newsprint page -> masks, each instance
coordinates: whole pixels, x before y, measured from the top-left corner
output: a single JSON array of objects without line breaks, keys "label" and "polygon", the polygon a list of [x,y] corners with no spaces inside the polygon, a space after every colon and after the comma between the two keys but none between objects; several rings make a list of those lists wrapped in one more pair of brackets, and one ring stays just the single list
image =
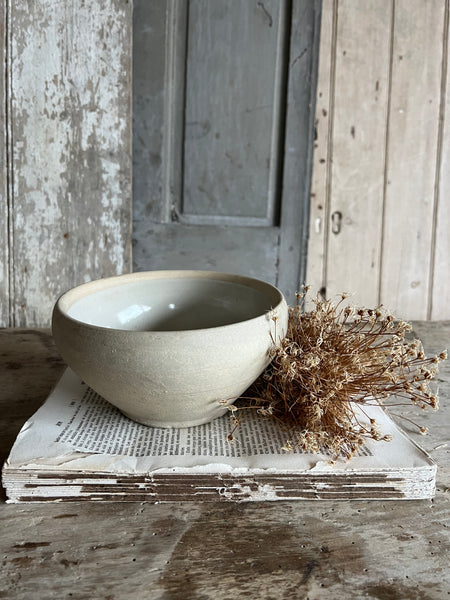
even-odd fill
[{"label": "newsprint page", "polygon": [[230,415],[226,415],[207,424],[188,428],[153,428],[131,421],[79,379],[76,374],[67,369],[58,384],[43,405],[24,425],[3,468],[3,484],[10,502],[86,500],[107,501],[172,501],[176,500],[235,501],[290,500],[331,498],[336,499],[416,499],[433,497],[435,488],[436,466],[428,455],[414,443],[398,428],[385,411],[376,406],[365,408],[368,417],[375,417],[383,433],[392,435],[394,440],[387,442],[368,441],[357,456],[349,461],[340,458],[332,464],[327,454],[307,454],[297,449],[288,453],[285,449],[286,433],[275,421],[263,418],[252,410],[246,410],[232,441],[228,439],[231,429]]}]

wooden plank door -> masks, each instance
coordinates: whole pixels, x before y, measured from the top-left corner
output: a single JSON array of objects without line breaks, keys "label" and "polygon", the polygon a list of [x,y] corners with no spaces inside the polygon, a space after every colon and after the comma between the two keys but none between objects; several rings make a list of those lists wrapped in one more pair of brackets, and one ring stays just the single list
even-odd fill
[{"label": "wooden plank door", "polygon": [[381,302],[399,317],[407,319],[446,319],[450,313],[449,247],[450,215],[448,198],[450,191],[450,96],[448,59],[450,0],[425,1],[421,0],[323,0],[320,57],[317,94],[315,155],[314,160],[307,279],[314,289],[330,298],[344,291],[353,293],[351,303],[373,307]]},{"label": "wooden plank door", "polygon": [[134,176],[133,218],[134,270],[188,268],[236,272],[258,277],[279,285],[291,300],[305,272],[308,212],[320,12],[320,1],[290,0],[167,0],[136,0],[134,7]]}]

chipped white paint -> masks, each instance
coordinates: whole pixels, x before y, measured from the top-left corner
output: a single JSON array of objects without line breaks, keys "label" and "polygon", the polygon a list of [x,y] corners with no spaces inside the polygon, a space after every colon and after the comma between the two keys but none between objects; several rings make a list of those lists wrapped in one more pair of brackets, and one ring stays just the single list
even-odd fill
[{"label": "chipped white paint", "polygon": [[[10,253],[11,289],[11,325],[43,325],[49,323],[51,308],[58,295],[70,287],[87,280],[127,272],[130,268],[130,229],[131,207],[130,158],[131,5],[127,0],[87,3],[81,1],[56,3],[46,0],[31,3],[25,0],[7,3],[7,19],[11,50],[7,64],[11,79],[9,93],[11,109],[10,113],[12,178],[9,219],[12,232]],[[3,325],[9,322],[2,314]]]},{"label": "chipped white paint", "polygon": [[[0,81],[0,120],[1,126],[0,130],[1,134],[0,143],[0,325],[9,323],[9,247],[8,240],[9,236],[8,217],[8,172],[9,168],[7,151],[9,143],[8,129],[6,126],[8,104],[7,106],[6,86],[7,78],[2,74]],[[0,26],[0,66],[0,73],[6,61],[7,50],[6,43],[6,30],[4,26]],[[0,2],[0,23],[5,23],[6,9],[5,4]]]},{"label": "chipped white paint", "polygon": [[283,499],[283,497],[278,496],[276,487],[269,484],[259,485],[255,488],[254,484],[246,485],[243,483],[234,483],[232,491],[225,488],[220,488],[218,491],[220,496],[229,500],[238,501],[273,501]]}]

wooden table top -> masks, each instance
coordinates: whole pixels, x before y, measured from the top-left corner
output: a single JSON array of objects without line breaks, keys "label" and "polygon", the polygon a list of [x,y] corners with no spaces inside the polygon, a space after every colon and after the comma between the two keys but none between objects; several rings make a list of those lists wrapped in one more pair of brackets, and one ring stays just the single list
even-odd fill
[{"label": "wooden table top", "polygon": [[[0,598],[34,599],[187,600],[254,598],[258,600],[340,598],[365,598],[381,600],[425,600],[450,598],[450,543],[449,534],[450,476],[450,360],[442,364],[438,377],[441,405],[439,412],[422,412],[410,407],[402,412],[429,427],[429,435],[422,437],[403,421],[402,426],[438,463],[436,498],[430,501],[308,501],[234,504],[230,503],[67,503],[5,504],[4,491],[0,505]],[[47,330],[17,330],[0,330],[0,459],[3,464],[22,425],[43,402],[65,368]],[[427,354],[434,354],[449,346],[450,322],[431,323],[415,322],[414,335],[423,341]]]}]

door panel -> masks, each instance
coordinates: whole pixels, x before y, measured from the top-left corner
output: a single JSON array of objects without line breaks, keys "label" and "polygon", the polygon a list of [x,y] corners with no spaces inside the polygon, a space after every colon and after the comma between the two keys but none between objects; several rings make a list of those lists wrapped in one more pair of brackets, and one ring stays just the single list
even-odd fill
[{"label": "door panel", "polygon": [[290,298],[302,280],[308,214],[316,69],[320,5],[312,1],[186,0],[135,0],[134,39],[134,269],[139,270],[166,268],[202,268],[235,272],[256,276],[280,285]]},{"label": "door panel", "polygon": [[227,1],[192,0],[189,4],[187,54],[184,142],[182,214],[187,222],[206,222],[205,216],[212,223],[226,216],[226,221],[235,225],[246,225],[250,220],[259,225],[272,225],[276,219],[279,194],[279,176],[280,136],[283,115],[280,104],[283,95],[287,56],[285,50],[287,19],[286,1],[265,2],[265,13],[260,4],[241,0],[231,3]]},{"label": "door panel", "polygon": [[143,241],[147,240],[151,243],[140,243],[135,245],[134,259],[137,264],[153,269],[165,269],[170,268],[191,269],[194,264],[195,269],[231,272],[260,278],[270,283],[276,284],[279,249],[279,227],[239,227],[192,225],[181,227],[175,223],[165,224],[140,222],[135,224],[135,236]]}]

